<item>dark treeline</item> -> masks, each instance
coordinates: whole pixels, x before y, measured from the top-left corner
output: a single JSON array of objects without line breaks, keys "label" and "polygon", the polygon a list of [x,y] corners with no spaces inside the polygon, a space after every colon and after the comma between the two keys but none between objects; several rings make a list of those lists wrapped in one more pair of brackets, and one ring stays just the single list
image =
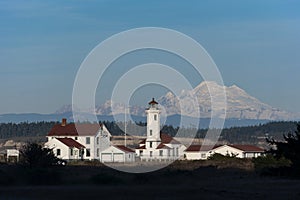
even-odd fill
[{"label": "dark treeline", "polygon": [[281,121],[283,122],[270,122],[265,124],[253,126],[241,127],[235,127],[224,129],[222,130],[221,139],[227,140],[228,142],[233,143],[240,143],[245,142],[245,141],[249,143],[256,144],[260,141],[265,140],[265,138],[273,138],[279,140],[283,140],[283,135],[296,130],[297,126],[297,122],[285,122]]},{"label": "dark treeline", "polygon": [[[283,139],[283,135],[296,130],[296,126],[297,122],[271,122],[269,123],[260,125],[243,127],[235,127],[223,129],[221,135],[220,139],[228,141],[230,143],[240,143],[245,142],[255,144],[262,140],[266,137],[273,138],[279,140]],[[0,123],[0,139],[5,139],[19,137],[25,137],[46,136],[52,127],[59,122],[38,122],[32,123],[24,122],[19,124],[11,123]],[[146,123],[142,122],[133,123],[129,121],[126,126],[127,132],[130,135],[145,135],[146,131]],[[125,130],[123,122],[113,122],[105,121],[103,122],[110,132],[114,135],[124,135],[124,130]],[[192,137],[193,133],[197,133],[196,136],[198,138],[204,138],[207,132],[207,129],[203,129],[197,130],[194,128],[180,128],[180,135],[187,137]],[[174,128],[173,126],[166,125],[162,127],[162,132],[166,133],[172,136],[176,135],[179,129],[178,127]]]},{"label": "dark treeline", "polygon": [[41,136],[45,136],[55,124],[59,123],[57,122],[37,122],[33,123],[23,122],[21,123],[15,124],[17,123],[1,123],[0,126],[0,139],[4,139],[18,137],[28,137]]}]

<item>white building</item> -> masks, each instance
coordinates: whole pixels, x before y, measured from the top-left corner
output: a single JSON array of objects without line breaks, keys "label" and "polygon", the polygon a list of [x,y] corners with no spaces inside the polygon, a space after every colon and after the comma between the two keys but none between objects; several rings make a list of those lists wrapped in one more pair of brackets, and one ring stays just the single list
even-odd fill
[{"label": "white building", "polygon": [[183,151],[185,150],[185,146],[170,136],[166,134],[160,132],[160,110],[157,102],[153,99],[149,103],[149,107],[146,111],[147,117],[147,135],[146,139],[142,141],[139,145],[140,145],[135,151],[142,161],[153,161],[158,160],[156,161],[167,160],[174,160],[179,158],[183,156]]},{"label": "white building", "polygon": [[264,155],[264,149],[251,145],[220,145],[212,146],[190,145],[185,151],[185,155],[184,157],[188,160],[205,160],[211,156],[216,153],[226,156],[233,156],[239,158],[255,158]]},{"label": "white building", "polygon": [[66,119],[63,119],[61,124],[55,125],[48,134],[47,137],[48,141],[45,143],[45,147],[53,149],[54,154],[59,158],[68,160],[73,159],[86,159],[91,160],[96,159],[100,160],[100,152],[109,147],[110,145],[111,134],[103,124],[76,124],[72,123],[68,124],[67,123]]},{"label": "white building", "polygon": [[220,147],[218,146],[214,146],[196,145],[191,145],[185,150],[184,154],[184,158],[188,160],[205,160],[210,156],[215,153],[213,151],[216,147]]},{"label": "white building", "polygon": [[122,145],[114,145],[116,146],[111,146],[104,150],[100,153],[100,158],[101,162],[105,163],[106,162],[135,162],[135,156],[136,158],[135,151],[134,151]]},{"label": "white building", "polygon": [[7,147],[9,148],[5,147],[7,148],[1,148],[2,150],[0,152],[0,162],[18,162],[19,160],[20,153],[19,150],[14,147]]},{"label": "white building", "polygon": [[214,149],[214,153],[218,153],[224,155],[234,156],[240,158],[255,158],[263,155],[264,153],[264,149],[251,145],[223,145]]}]

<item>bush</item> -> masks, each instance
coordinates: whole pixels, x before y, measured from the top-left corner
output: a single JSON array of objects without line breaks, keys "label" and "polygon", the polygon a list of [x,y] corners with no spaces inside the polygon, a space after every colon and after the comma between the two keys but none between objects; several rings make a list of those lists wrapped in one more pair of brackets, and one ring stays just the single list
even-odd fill
[{"label": "bush", "polygon": [[291,161],[283,157],[282,157],[278,159],[273,156],[274,155],[267,154],[266,156],[255,158],[253,160],[254,166],[256,171],[262,175],[275,175],[279,176],[283,175],[287,175],[289,170],[288,169],[291,165]]},{"label": "bush", "polygon": [[59,165],[61,163],[65,163],[60,159],[59,159],[54,155],[52,150],[47,148],[44,148],[40,145],[36,143],[26,143],[28,144],[24,145],[20,151],[20,163],[25,166],[29,166],[30,168],[37,167],[47,167],[55,165]]},{"label": "bush", "polygon": [[232,160],[237,159],[235,155],[225,155],[225,156],[221,154],[217,153],[215,153],[207,158],[209,159],[207,160],[221,161]]}]

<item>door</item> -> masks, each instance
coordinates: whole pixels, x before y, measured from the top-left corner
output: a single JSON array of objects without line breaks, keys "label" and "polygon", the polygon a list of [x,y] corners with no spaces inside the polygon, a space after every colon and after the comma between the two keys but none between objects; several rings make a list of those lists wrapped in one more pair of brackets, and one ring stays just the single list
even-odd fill
[{"label": "door", "polygon": [[124,154],[122,153],[114,153],[113,156],[113,161],[116,162],[124,162]]},{"label": "door", "polygon": [[101,156],[101,162],[112,162],[113,161],[112,158],[112,154],[110,153],[102,153]]}]

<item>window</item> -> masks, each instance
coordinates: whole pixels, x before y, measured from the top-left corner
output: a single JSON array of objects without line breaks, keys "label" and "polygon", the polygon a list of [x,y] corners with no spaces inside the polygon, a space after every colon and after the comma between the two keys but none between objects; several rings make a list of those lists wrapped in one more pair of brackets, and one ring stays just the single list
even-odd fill
[{"label": "window", "polygon": [[77,136],[76,138],[75,136],[75,140],[78,140]]},{"label": "window", "polygon": [[150,157],[154,156],[153,155],[153,152],[151,150],[150,152]]},{"label": "window", "polygon": [[140,150],[140,156],[144,155],[143,154],[143,150]]},{"label": "window", "polygon": [[152,142],[149,143],[150,148],[152,148]]},{"label": "window", "polygon": [[90,157],[90,149],[86,149],[86,157]]},{"label": "window", "polygon": [[170,157],[171,151],[172,150],[168,149],[168,157]]},{"label": "window", "polygon": [[96,152],[96,156],[99,157],[99,148],[97,148]]},{"label": "window", "polygon": [[61,155],[61,150],[59,149],[56,150],[56,155],[59,156]]},{"label": "window", "polygon": [[90,144],[90,137],[86,137],[86,144]]},{"label": "window", "polygon": [[206,158],[206,154],[204,153],[202,153],[201,156],[201,158]]},{"label": "window", "polygon": [[150,136],[152,136],[152,130],[150,128]]},{"label": "window", "polygon": [[163,156],[163,150],[160,150],[159,152],[159,156]]},{"label": "window", "polygon": [[73,148],[70,148],[70,156],[73,156]]},{"label": "window", "polygon": [[179,152],[178,148],[174,149],[176,150],[176,156],[179,156]]},{"label": "window", "polygon": [[157,115],[155,113],[154,118],[155,122],[157,119]]},{"label": "window", "polygon": [[99,143],[99,137],[96,138],[97,146]]}]

